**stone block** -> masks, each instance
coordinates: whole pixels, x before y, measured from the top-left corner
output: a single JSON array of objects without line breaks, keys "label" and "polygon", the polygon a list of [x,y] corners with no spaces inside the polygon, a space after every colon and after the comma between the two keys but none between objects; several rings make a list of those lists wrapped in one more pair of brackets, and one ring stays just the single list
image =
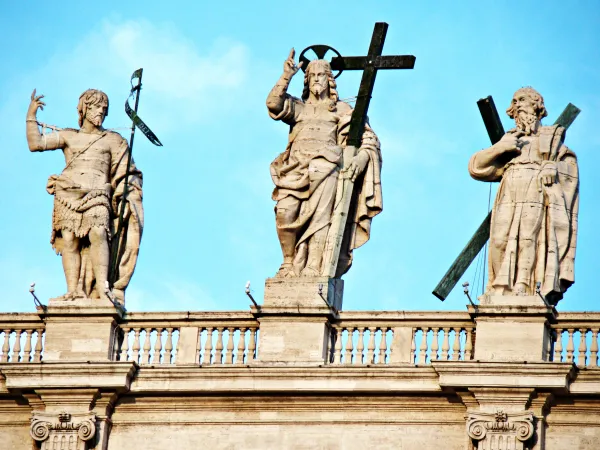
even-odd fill
[{"label": "stone block", "polygon": [[336,312],[342,309],[343,285],[343,280],[325,277],[302,277],[298,278],[270,278],[266,280],[264,298],[262,309],[274,312],[306,314],[318,314]]}]

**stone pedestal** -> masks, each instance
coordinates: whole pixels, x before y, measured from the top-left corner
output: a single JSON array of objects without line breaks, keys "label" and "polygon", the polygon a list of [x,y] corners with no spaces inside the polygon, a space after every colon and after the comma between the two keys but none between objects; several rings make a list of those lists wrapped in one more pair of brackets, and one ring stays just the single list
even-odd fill
[{"label": "stone pedestal", "polygon": [[110,361],[115,343],[115,337],[116,321],[124,315],[124,309],[115,307],[108,299],[88,299],[81,298],[73,300],[50,300],[45,316],[46,322],[46,329],[44,362],[66,361],[79,362],[91,361],[95,362]]},{"label": "stone pedestal", "polygon": [[326,363],[330,333],[329,320],[336,316],[342,305],[343,280],[323,277],[303,278],[272,278],[266,280],[263,306],[253,311],[260,322],[260,335],[257,364],[308,365],[318,365]]},{"label": "stone pedestal", "polygon": [[482,361],[531,362],[549,361],[552,338],[551,333],[550,322],[556,319],[556,310],[551,306],[546,304],[540,296],[510,296],[486,295],[479,298],[480,302],[478,306],[468,308],[477,321],[477,329],[474,359]]}]

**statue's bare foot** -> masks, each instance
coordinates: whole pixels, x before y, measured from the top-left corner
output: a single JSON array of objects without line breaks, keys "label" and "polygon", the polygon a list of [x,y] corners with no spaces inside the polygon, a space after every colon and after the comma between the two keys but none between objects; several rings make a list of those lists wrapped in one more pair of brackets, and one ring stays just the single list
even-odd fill
[{"label": "statue's bare foot", "polygon": [[528,295],[527,292],[527,288],[528,286],[524,283],[516,283],[513,289],[513,294],[519,296],[524,296]]},{"label": "statue's bare foot", "polygon": [[296,277],[296,274],[293,269],[293,264],[289,263],[283,263],[275,276],[277,277],[286,278]]},{"label": "statue's bare foot", "polygon": [[306,266],[301,272],[301,276],[306,277],[317,277],[320,275],[319,271],[309,266]]}]

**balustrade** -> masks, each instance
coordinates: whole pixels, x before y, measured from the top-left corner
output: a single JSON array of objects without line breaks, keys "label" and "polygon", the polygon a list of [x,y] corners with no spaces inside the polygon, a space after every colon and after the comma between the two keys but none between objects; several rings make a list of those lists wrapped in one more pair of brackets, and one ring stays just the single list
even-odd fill
[{"label": "balustrade", "polygon": [[600,313],[559,313],[558,323],[552,325],[553,332],[552,335],[553,340],[549,359],[556,362],[567,362],[574,363],[581,368],[599,368],[599,363],[598,356],[599,344],[598,340],[600,332]]},{"label": "balustrade", "polygon": [[[224,312],[186,313],[129,313],[117,334],[114,356],[114,360],[133,361],[142,365],[167,365],[188,364],[215,365],[236,365],[247,364],[256,358],[258,328],[258,322],[251,314],[239,312]],[[179,361],[179,354],[184,346],[194,355],[186,361]]]},{"label": "balustrade", "polygon": [[0,314],[0,363],[38,363],[42,361],[43,356],[45,325],[37,314],[25,314]]},{"label": "balustrade", "polygon": [[411,312],[342,312],[339,319],[332,327],[328,362],[332,364],[361,365],[379,365],[401,363],[426,364],[436,360],[471,360],[473,353],[475,325],[467,313]]}]

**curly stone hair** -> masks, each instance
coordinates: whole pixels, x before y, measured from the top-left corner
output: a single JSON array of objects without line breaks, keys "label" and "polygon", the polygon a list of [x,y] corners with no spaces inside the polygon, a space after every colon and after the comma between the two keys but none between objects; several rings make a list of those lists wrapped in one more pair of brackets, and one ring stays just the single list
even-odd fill
[{"label": "curly stone hair", "polygon": [[93,89],[88,89],[80,96],[78,106],[77,108],[79,116],[79,121],[78,121],[80,128],[83,124],[84,119],[89,105],[97,104],[102,102],[106,102],[106,112],[105,117],[108,116],[108,112],[109,104],[108,96],[103,92],[99,90]]},{"label": "curly stone hair", "polygon": [[[532,98],[535,103],[535,110],[538,120],[540,120],[547,116],[547,111],[545,107],[544,100],[541,94],[531,87],[524,87],[514,92],[513,99],[520,93],[525,93]],[[507,115],[513,120],[517,116],[517,112],[516,105],[512,103],[506,111]]]},{"label": "curly stone hair", "polygon": [[304,87],[302,95],[302,100],[306,101],[309,97],[310,91],[309,80],[309,76],[311,68],[316,66],[320,66],[324,69],[327,74],[328,78],[329,90],[329,97],[331,102],[329,106],[329,111],[335,111],[336,107],[339,97],[337,90],[337,85],[332,73],[331,67],[329,62],[325,60],[317,59],[311,61],[306,68],[304,79]]}]

